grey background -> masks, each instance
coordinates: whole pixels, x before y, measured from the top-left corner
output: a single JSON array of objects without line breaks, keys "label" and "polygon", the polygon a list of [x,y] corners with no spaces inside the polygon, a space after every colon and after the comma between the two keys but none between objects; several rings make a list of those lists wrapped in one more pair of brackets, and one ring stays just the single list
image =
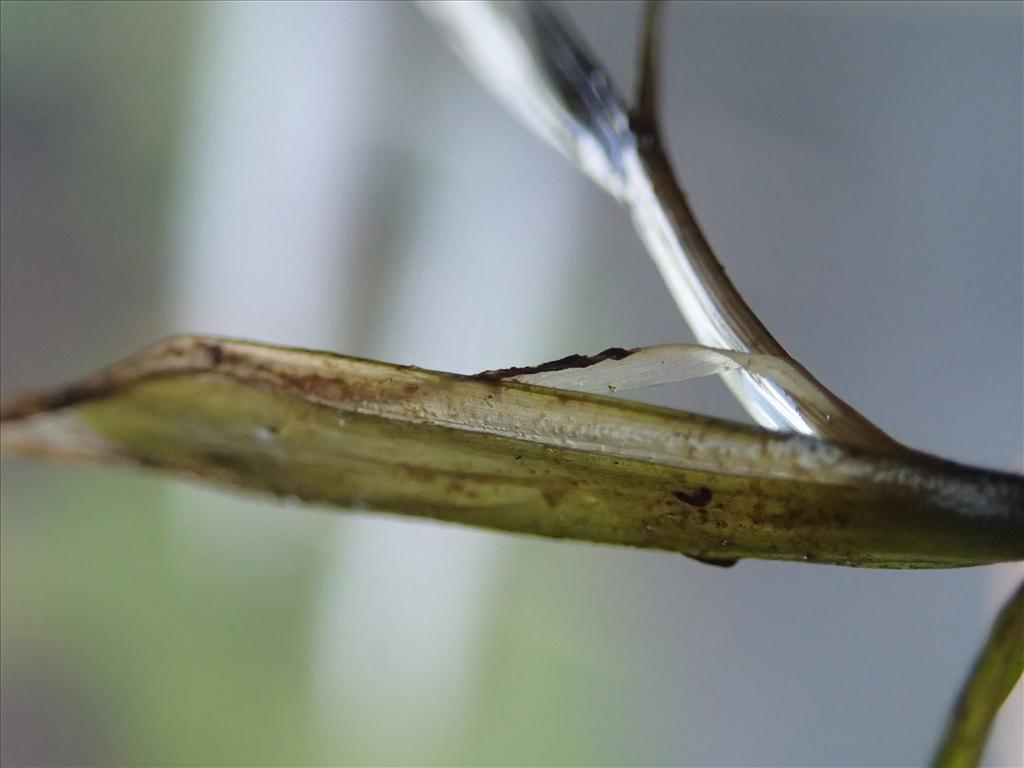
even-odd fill
[{"label": "grey background", "polygon": [[[410,5],[354,4],[198,5],[188,12],[103,9],[116,41],[91,48],[74,35],[75,20],[4,57],[2,137],[2,392],[69,379],[168,333],[193,330],[314,346],[440,369],[472,371],[603,349],[691,339],[622,210],[518,124],[475,83]],[[725,572],[673,556],[479,534],[376,517],[319,515],[188,488],[110,473],[103,486],[130,482],[132,499],[162,499],[163,541],[187,551],[175,526],[245,527],[248,545],[207,544],[222,535],[203,527],[201,536],[219,570],[204,579],[237,578],[244,549],[259,548],[262,569],[275,561],[277,540],[313,539],[316,557],[346,565],[320,575],[318,615],[341,616],[294,663],[333,651],[360,667],[314,666],[313,678],[339,681],[321,733],[278,757],[285,762],[768,765],[917,765],[924,760],[999,602],[1023,572],[1018,565],[947,572],[891,573],[748,562]],[[665,13],[664,114],[667,144],[705,231],[741,291],[788,350],[842,397],[908,445],[964,462],[1020,472],[1024,461],[1024,242],[1022,238],[1022,10],[1017,3],[685,3]],[[5,553],[62,536],[60,524],[19,539],[30,510],[46,510],[53,481],[87,497],[97,471],[4,462]],[[89,704],[32,716],[40,735],[8,733],[9,714],[29,713],[40,681],[4,646],[4,762],[46,762],[54,729],[75,733]],[[565,8],[624,93],[631,91],[639,4],[573,2]],[[660,389],[651,399],[688,410],[746,419],[717,381]],[[443,647],[462,642],[441,618],[466,580],[477,584],[459,620],[490,615],[474,656],[445,657]],[[165,763],[160,743],[94,736],[98,726],[69,745],[69,752]],[[1019,689],[1004,712],[990,764],[1021,765]],[[92,84],[120,67],[133,73],[111,101]],[[388,645],[396,635],[432,633],[439,650]],[[243,740],[216,744],[242,763],[260,759]],[[455,676],[462,705],[431,698]],[[20,559],[3,565],[7,583],[28,584]],[[347,593],[360,567],[380,589]],[[5,6],[5,25],[23,32],[32,24]],[[183,761],[216,761],[199,741]],[[248,726],[274,732],[272,713],[261,713]],[[444,681],[424,684],[417,675],[444,668]],[[442,586],[412,595],[413,582]]]}]

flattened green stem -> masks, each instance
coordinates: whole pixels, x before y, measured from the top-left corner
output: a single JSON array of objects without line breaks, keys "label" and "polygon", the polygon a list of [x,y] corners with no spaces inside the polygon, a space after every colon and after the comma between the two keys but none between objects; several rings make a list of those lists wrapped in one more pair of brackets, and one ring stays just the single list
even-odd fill
[{"label": "flattened green stem", "polygon": [[715,561],[749,557],[890,568],[952,567],[1024,559],[1024,478],[965,467],[910,451],[873,451],[609,398],[528,385],[486,375],[466,377],[332,355],[205,337],[182,337],[163,342],[74,386],[12,403],[0,413],[2,448],[10,453],[128,463],[198,476],[240,487],[348,507],[376,509],[524,533],[667,550]]},{"label": "flattened green stem", "polygon": [[934,768],[969,768],[979,765],[989,733],[1000,708],[1024,673],[1024,581],[1001,611],[997,618],[986,643],[960,693],[933,762]]}]

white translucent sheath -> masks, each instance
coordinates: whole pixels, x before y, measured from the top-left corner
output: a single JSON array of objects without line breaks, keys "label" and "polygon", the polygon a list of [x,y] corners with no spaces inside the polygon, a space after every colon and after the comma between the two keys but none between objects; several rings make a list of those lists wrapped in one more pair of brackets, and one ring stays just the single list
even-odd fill
[{"label": "white translucent sheath", "polygon": [[750,369],[759,363],[766,364],[774,362],[777,358],[690,345],[679,344],[647,347],[633,350],[622,359],[609,358],[583,367],[571,367],[512,375],[509,379],[523,383],[597,394],[604,394],[648,387],[669,383],[681,382],[743,368]]},{"label": "white translucent sheath", "polygon": [[[541,2],[512,2],[420,0],[421,8],[442,27],[452,45],[470,69],[536,133],[578,165],[586,174],[629,209],[638,232],[699,344],[736,351],[789,358],[740,296],[713,255],[673,178],[654,137],[632,130],[629,117],[606,76],[555,12]],[[719,372],[736,397],[756,421],[765,427],[873,445],[892,441],[805,372],[808,382],[837,407],[820,410],[760,374],[739,367]]]}]

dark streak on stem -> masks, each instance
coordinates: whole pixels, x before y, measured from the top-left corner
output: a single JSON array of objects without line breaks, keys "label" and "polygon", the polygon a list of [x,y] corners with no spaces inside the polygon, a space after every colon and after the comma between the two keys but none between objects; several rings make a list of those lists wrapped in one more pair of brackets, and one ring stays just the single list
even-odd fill
[{"label": "dark streak on stem", "polygon": [[574,354],[536,366],[528,367],[514,367],[502,369],[484,371],[472,377],[484,381],[499,381],[519,376],[572,369],[584,369],[606,360],[623,360],[637,350],[613,347],[591,356]]}]

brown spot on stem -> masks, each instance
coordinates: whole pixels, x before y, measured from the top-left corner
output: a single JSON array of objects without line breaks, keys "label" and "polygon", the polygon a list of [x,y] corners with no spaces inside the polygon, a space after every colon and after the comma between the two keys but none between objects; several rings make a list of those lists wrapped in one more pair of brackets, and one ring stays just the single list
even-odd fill
[{"label": "brown spot on stem", "polygon": [[210,343],[206,345],[206,350],[209,357],[211,366],[216,367],[220,365],[224,362],[224,352],[221,346],[215,343]]},{"label": "brown spot on stem", "polygon": [[697,507],[705,507],[712,499],[712,493],[709,488],[702,486],[691,494],[684,491],[677,491],[673,494],[675,498],[687,504]]}]

